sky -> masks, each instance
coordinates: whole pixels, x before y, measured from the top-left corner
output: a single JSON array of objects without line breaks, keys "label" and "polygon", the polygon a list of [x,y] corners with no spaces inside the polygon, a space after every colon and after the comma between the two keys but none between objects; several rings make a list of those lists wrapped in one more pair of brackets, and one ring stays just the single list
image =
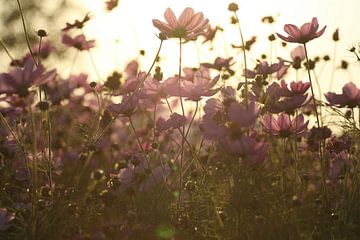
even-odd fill
[{"label": "sky", "polygon": [[[226,8],[231,1],[221,0],[120,0],[119,6],[111,12],[105,12],[104,0],[77,0],[83,8],[83,12],[79,14],[79,19],[85,12],[91,12],[93,19],[84,30],[88,37],[97,39],[97,48],[92,51],[100,76],[106,76],[115,69],[121,69],[130,60],[138,57],[139,49],[145,49],[146,56],[138,58],[145,70],[150,66],[159,44],[156,35],[158,31],[152,24],[152,19],[163,20],[163,14],[167,7],[172,8],[176,15],[180,14],[185,7],[191,7],[198,11],[203,12],[213,26],[219,25],[225,29],[224,33],[219,35],[215,43],[213,52],[208,51],[210,45],[201,46],[201,41],[184,44],[183,52],[184,65],[195,67],[201,62],[212,62],[217,56],[226,57],[233,57],[241,63],[241,52],[231,51],[230,44],[240,44],[239,34],[235,26],[229,24],[231,14]],[[360,19],[359,13],[353,9],[360,9],[360,0],[244,0],[235,1],[239,6],[239,17],[245,39],[249,39],[254,35],[258,35],[258,40],[252,52],[248,57],[250,67],[254,66],[262,53],[269,54],[270,50],[267,36],[274,32],[283,33],[283,25],[287,23],[298,25],[311,21],[312,17],[317,17],[321,27],[327,25],[326,31],[324,35],[308,44],[310,57],[317,55],[323,56],[326,52],[332,57],[334,53],[334,43],[332,39],[332,35],[336,28],[339,28],[341,41],[337,43],[336,50],[337,67],[342,59],[350,63],[350,72],[337,70],[335,74],[335,88],[339,88],[348,81],[352,81],[360,83],[360,79],[355,77],[359,72],[360,67],[352,54],[347,50],[352,46],[360,41],[360,28],[356,27]],[[161,54],[163,61],[162,65],[165,75],[176,74],[178,58],[178,44],[176,40],[165,41]],[[329,72],[331,72],[332,62],[319,69],[319,77],[323,86],[327,88],[329,84]],[[279,40],[272,50],[276,62],[275,55],[289,58],[289,52],[294,45],[290,45],[288,49],[281,49]],[[272,27],[261,22],[261,18],[268,15],[275,16],[276,24]],[[82,61],[86,62],[89,57],[84,55]]]}]

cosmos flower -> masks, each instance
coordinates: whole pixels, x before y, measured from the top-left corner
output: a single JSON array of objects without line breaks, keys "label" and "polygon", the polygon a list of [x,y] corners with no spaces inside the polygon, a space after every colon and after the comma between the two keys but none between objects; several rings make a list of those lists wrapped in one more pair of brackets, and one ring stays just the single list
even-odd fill
[{"label": "cosmos flower", "polygon": [[244,135],[239,138],[228,138],[221,144],[224,144],[225,149],[226,149],[232,154],[238,155],[239,156],[246,160],[247,164],[248,164],[253,167],[257,166],[264,162],[266,157],[268,145],[264,142],[256,140],[254,134],[253,134],[249,136]]},{"label": "cosmos flower", "polygon": [[62,31],[65,32],[70,30],[74,28],[82,29],[83,28],[85,23],[90,20],[90,16],[88,12],[81,21],[77,20],[74,21],[74,23],[66,23],[66,27],[63,28]]},{"label": "cosmos flower", "polygon": [[265,131],[271,135],[285,138],[294,135],[298,136],[305,132],[305,129],[306,131],[308,125],[308,121],[304,123],[304,116],[301,114],[296,117],[292,120],[291,121],[290,115],[289,115],[285,113],[281,113],[278,117],[279,118],[274,118],[274,117],[268,114],[264,117],[262,124],[264,128]]},{"label": "cosmos flower", "polygon": [[255,78],[257,74],[258,75],[267,76],[272,74],[280,70],[282,62],[271,64],[270,66],[269,63],[267,61],[263,61],[259,63],[256,66],[254,71],[247,69],[244,71],[244,75],[248,78]]},{"label": "cosmos flower", "polygon": [[229,107],[228,110],[228,116],[229,120],[233,123],[239,128],[247,128],[254,124],[255,124],[257,118],[259,113],[259,109],[255,102],[250,102],[248,108],[246,108],[243,104],[236,102],[232,102]]},{"label": "cosmos flower", "polygon": [[172,113],[174,114],[171,114],[169,119],[167,120],[161,117],[156,121],[156,130],[160,132],[165,131],[169,129],[174,129],[179,128],[185,124],[186,118],[183,116],[177,113]]},{"label": "cosmos flower", "polygon": [[95,45],[95,40],[86,40],[86,39],[85,35],[81,34],[73,38],[66,34],[62,36],[62,43],[67,46],[69,47],[73,47],[81,51],[85,50],[89,50],[89,49],[94,47]]},{"label": "cosmos flower", "polygon": [[307,96],[306,92],[309,87],[307,83],[303,83],[301,82],[297,83],[293,82],[288,90],[287,84],[282,80],[280,85],[275,82],[268,86],[265,94],[266,98],[266,102],[265,102],[268,112],[275,113],[285,112],[288,113],[293,113],[297,109],[301,108],[307,104]]},{"label": "cosmos flower", "polygon": [[128,95],[124,96],[120,104],[112,104],[108,106],[108,110],[113,113],[117,115],[123,115],[129,117],[134,114],[139,104],[139,99],[136,95],[130,96],[131,95]]},{"label": "cosmos flower", "polygon": [[233,57],[225,58],[217,57],[214,62],[215,63],[202,63],[201,66],[203,67],[215,69],[219,71],[223,70],[223,69],[230,73],[234,74],[234,71],[229,68],[236,63],[233,62]]},{"label": "cosmos flower", "polygon": [[354,83],[350,82],[346,84],[345,84],[342,89],[342,94],[338,94],[331,92],[326,93],[325,96],[330,105],[340,107],[350,107],[348,108],[360,107],[360,90]]},{"label": "cosmos flower", "polygon": [[311,22],[306,23],[301,26],[300,28],[292,24],[285,24],[284,29],[284,31],[290,36],[286,37],[278,33],[276,33],[278,37],[285,41],[286,42],[291,42],[303,44],[307,43],[309,41],[319,37],[323,34],[327,26],[323,27],[320,31],[318,31],[319,27],[318,21],[316,17],[314,17]]},{"label": "cosmos flower", "polygon": [[[195,101],[200,101],[202,97],[207,97],[212,96],[218,92],[221,88],[213,88],[219,80],[220,76],[216,76],[215,78],[211,79],[210,74],[208,69],[202,67],[195,71],[189,68],[184,68],[185,76],[181,78],[181,96],[188,100]],[[180,96],[178,85],[178,76],[174,76],[163,82],[165,91],[168,95],[173,96]]]},{"label": "cosmos flower", "polygon": [[165,11],[164,16],[166,23],[160,21],[156,19],[153,19],[153,25],[169,38],[182,38],[186,40],[192,40],[196,39],[200,35],[205,34],[208,28],[208,24],[209,20],[204,18],[203,14],[201,12],[195,13],[194,9],[187,7],[182,13],[178,19],[176,17],[172,10],[169,8]]},{"label": "cosmos flower", "polygon": [[0,76],[0,94],[4,93],[8,95],[14,94],[18,95],[22,97],[26,97],[29,93],[29,89],[33,86],[37,86],[42,85],[54,79],[56,75],[56,70],[52,70],[45,73],[45,68],[41,65],[36,67],[34,62],[32,58],[28,58],[25,63],[25,66],[22,68],[17,67],[9,73],[2,73]]},{"label": "cosmos flower", "polygon": [[287,97],[289,97],[299,95],[304,95],[306,92],[310,87],[310,83],[304,83],[301,81],[296,82],[294,81],[290,83],[290,90],[288,87],[285,81],[286,80],[281,80],[280,83],[280,90],[282,94],[280,95]]}]

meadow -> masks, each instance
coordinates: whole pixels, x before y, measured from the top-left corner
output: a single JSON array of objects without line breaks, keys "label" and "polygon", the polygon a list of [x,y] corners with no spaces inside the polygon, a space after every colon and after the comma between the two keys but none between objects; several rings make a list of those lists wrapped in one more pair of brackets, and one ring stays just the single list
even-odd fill
[{"label": "meadow", "polygon": [[[142,38],[155,38],[158,43],[158,50],[140,50],[138,56],[105,77],[100,73],[101,66],[92,51],[97,48],[97,41],[87,36],[84,30],[94,19],[91,13],[64,23],[57,37],[65,49],[75,56],[73,60],[58,58],[56,62],[47,60],[59,50],[48,38],[47,29],[28,29],[21,2],[17,0],[23,34],[25,54],[19,55],[0,39],[1,50],[10,62],[0,76],[0,239],[38,239],[101,240],[110,239],[133,240],[188,240],[315,239],[360,239],[360,81],[356,75],[340,84],[334,72],[339,70],[351,74],[350,66],[360,68],[360,44],[355,43],[346,50],[352,62],[336,59],[330,49],[326,55],[318,55],[311,46],[315,41],[335,46],[341,39],[341,28],[331,33],[331,40],[323,37],[330,27],[315,16],[298,26],[290,22],[267,36],[266,49],[253,60],[252,50],[258,43],[258,37],[245,38],[238,3],[231,3],[227,6],[229,23],[238,38],[236,43],[229,43],[227,56],[219,55],[206,61],[199,61],[195,67],[184,62],[184,47],[194,43],[213,53],[219,45],[216,41],[224,38],[225,27],[211,24],[211,16],[205,16],[199,8],[185,7],[178,15],[169,7],[152,20],[154,35]],[[173,43],[176,61],[162,59],[162,51],[169,42]],[[89,60],[87,71],[77,73],[75,60],[79,55]],[[103,5],[105,12],[110,13],[119,6],[119,0],[106,0]],[[276,16],[266,16],[258,20],[272,28],[277,22]],[[327,71],[329,87],[324,88],[320,78],[320,71]],[[199,59],[200,51],[186,51],[187,57]],[[170,75],[166,69],[169,65],[176,66],[177,71]],[[152,64],[145,68],[139,59],[145,58]],[[62,64],[71,66],[67,74],[60,70]],[[29,34],[36,35],[36,42],[29,39]]]}]

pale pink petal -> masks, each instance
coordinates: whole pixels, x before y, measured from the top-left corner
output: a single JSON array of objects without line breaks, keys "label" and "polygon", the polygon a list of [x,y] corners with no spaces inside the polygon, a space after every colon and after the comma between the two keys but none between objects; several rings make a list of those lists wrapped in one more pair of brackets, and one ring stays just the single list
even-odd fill
[{"label": "pale pink petal", "polygon": [[188,7],[182,12],[182,13],[179,18],[178,22],[179,26],[187,28],[187,26],[194,16],[194,10],[192,8]]},{"label": "pale pink petal", "polygon": [[164,14],[164,17],[165,19],[173,29],[178,27],[178,22],[175,15],[171,9],[169,8],[167,8]]}]

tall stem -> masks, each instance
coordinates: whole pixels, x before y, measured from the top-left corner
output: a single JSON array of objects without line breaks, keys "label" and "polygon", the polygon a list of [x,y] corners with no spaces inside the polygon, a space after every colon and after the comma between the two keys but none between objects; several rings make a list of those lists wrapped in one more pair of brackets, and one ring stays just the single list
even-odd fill
[{"label": "tall stem", "polygon": [[[327,193],[326,178],[325,165],[323,155],[323,151],[322,144],[323,142],[322,139],[319,143],[319,153],[321,168],[322,175],[323,193],[324,202],[327,203]],[[304,44],[305,55],[307,63],[307,69],[310,85],[312,96],[314,107],[315,112],[316,116],[318,129],[320,129],[320,122],[318,113],[317,108],[316,101],[314,93],[314,90],[312,82],[310,70],[309,65],[309,61],[306,44]]]},{"label": "tall stem", "polygon": [[245,100],[246,106],[248,109],[248,81],[246,73],[247,66],[246,53],[245,44],[242,32],[240,25],[240,21],[236,12],[234,12],[235,17],[237,21],[237,23],[240,35],[242,47],[243,52],[244,68],[245,86]]},{"label": "tall stem", "polygon": [[318,128],[320,128],[320,124],[319,117],[317,109],[316,99],[315,98],[314,89],[311,76],[309,65],[309,61],[308,56],[306,44],[304,44],[305,56],[306,56],[307,66],[308,77],[309,79],[310,85],[312,96],[314,107],[315,112],[317,121]]},{"label": "tall stem", "polygon": [[28,49],[30,54],[33,59],[36,66],[38,65],[38,64],[33,53],[30,42],[26,26],[26,24],[22,9],[21,5],[19,0],[16,0],[17,2],[20,14],[22,23],[25,36],[27,44]]},{"label": "tall stem", "polygon": [[[182,127],[182,138],[181,145],[180,160],[179,179],[179,192],[177,208],[179,214],[182,191],[182,187],[183,169],[183,159],[184,155],[185,131],[185,123]],[[179,95],[182,113],[182,114],[185,119],[185,113],[183,101],[182,97],[181,84],[182,56],[182,40],[183,39],[179,38],[179,60],[178,79]]]},{"label": "tall stem", "polygon": [[137,140],[139,146],[143,154],[148,165],[148,169],[149,169],[153,177],[156,184],[157,184],[157,181],[152,171],[151,164],[150,166],[150,161],[145,151],[145,150],[142,145],[139,137],[136,130],[131,117],[129,117],[129,119],[130,125],[135,136]]}]

